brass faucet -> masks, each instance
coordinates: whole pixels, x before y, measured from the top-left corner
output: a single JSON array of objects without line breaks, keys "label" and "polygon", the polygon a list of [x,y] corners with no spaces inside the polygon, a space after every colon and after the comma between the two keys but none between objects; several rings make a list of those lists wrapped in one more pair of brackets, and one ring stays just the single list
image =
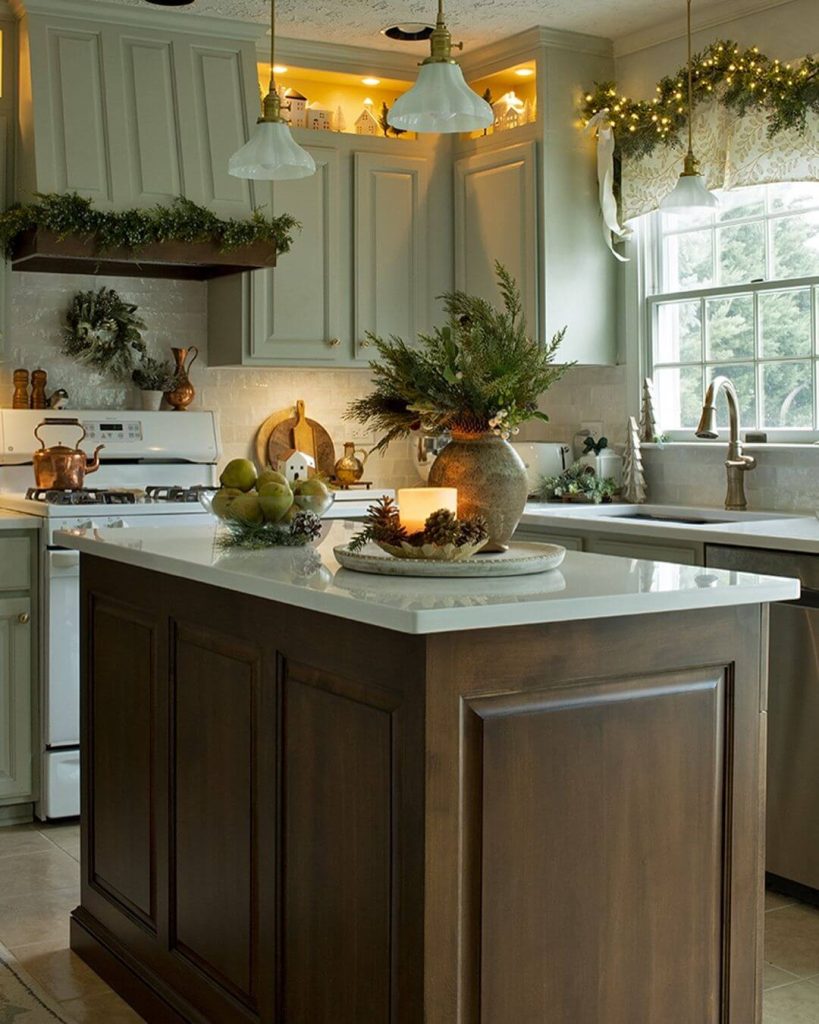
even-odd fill
[{"label": "brass faucet", "polygon": [[726,376],[716,376],[710,384],[707,390],[700,420],[696,430],[696,436],[700,438],[717,439],[719,434],[717,429],[715,399],[722,388],[725,392],[729,413],[729,436],[728,455],[725,463],[727,472],[727,491],[725,508],[729,510],[743,510],[747,508],[747,503],[744,486],[744,473],[757,467],[755,457],[743,455],[740,435],[738,398],[733,383]]}]

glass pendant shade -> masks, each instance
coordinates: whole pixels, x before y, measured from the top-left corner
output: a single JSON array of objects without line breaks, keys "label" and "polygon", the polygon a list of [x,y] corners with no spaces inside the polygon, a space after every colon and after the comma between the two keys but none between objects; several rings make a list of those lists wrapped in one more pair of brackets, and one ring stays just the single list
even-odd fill
[{"label": "glass pendant shade", "polygon": [[699,174],[682,174],[673,190],[660,201],[660,209],[666,213],[682,215],[691,211],[714,208],[719,206],[719,200],[707,189],[704,177]]},{"label": "glass pendant shade", "polygon": [[307,177],[315,173],[316,167],[313,157],[295,142],[288,124],[281,121],[262,121],[256,125],[249,141],[229,159],[229,175],[239,178],[257,180],[289,180]]},{"label": "glass pendant shade", "polygon": [[388,115],[389,124],[394,128],[419,133],[456,133],[477,131],[490,127],[494,121],[493,109],[467,85],[460,67],[456,62],[426,62],[421,66],[416,84],[395,102]]}]

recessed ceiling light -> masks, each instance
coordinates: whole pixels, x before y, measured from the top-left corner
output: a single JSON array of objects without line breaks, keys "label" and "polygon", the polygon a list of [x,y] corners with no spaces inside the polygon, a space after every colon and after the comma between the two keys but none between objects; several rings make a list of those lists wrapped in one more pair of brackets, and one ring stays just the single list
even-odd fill
[{"label": "recessed ceiling light", "polygon": [[191,5],[195,0],[146,0],[146,2],[159,6],[172,7],[177,7]]},{"label": "recessed ceiling light", "polygon": [[288,68],[282,65],[274,65],[272,69],[275,74],[284,74],[288,72]]},{"label": "recessed ceiling light", "polygon": [[515,74],[520,77],[524,78],[533,76],[535,73],[533,69],[527,67],[523,67],[515,70]]},{"label": "recessed ceiling light", "polygon": [[368,97],[364,99],[363,104],[366,106],[370,106],[374,105],[372,99]]},{"label": "recessed ceiling light", "polygon": [[407,22],[388,27],[382,30],[382,34],[391,39],[402,41],[424,41],[430,38],[434,30],[433,26],[425,23]]},{"label": "recessed ceiling light", "polygon": [[362,83],[367,86],[376,86],[380,84],[381,80],[377,78],[373,77],[366,77],[362,79]]}]

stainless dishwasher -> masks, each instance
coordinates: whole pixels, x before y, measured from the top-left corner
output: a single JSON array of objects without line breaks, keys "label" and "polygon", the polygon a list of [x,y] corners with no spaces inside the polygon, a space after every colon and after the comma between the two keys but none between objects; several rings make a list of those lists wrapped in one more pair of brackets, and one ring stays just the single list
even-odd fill
[{"label": "stainless dishwasher", "polygon": [[757,549],[706,545],[706,565],[717,568],[799,578],[803,595],[796,601],[771,605],[768,716],[767,841],[766,868],[769,886],[819,904],[819,556]]}]

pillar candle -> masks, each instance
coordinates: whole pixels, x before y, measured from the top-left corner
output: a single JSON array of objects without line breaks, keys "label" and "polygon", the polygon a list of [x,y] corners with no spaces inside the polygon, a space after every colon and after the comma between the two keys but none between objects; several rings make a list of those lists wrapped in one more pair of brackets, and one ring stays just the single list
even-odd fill
[{"label": "pillar candle", "polygon": [[411,534],[423,531],[427,518],[433,513],[441,509],[447,509],[457,516],[457,500],[458,496],[456,488],[442,488],[425,487],[399,489],[397,494],[400,524]]}]

